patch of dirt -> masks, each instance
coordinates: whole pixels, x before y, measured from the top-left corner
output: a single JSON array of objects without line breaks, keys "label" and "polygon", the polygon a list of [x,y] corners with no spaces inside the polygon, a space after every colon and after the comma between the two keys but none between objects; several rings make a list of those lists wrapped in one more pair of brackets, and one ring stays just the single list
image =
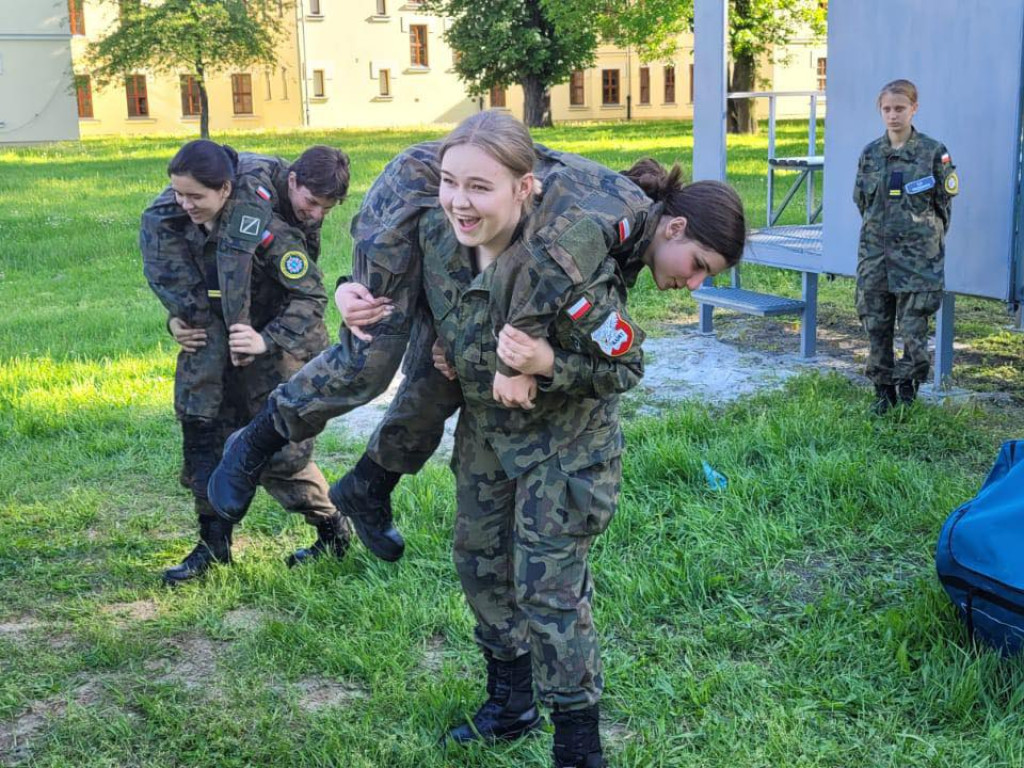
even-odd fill
[{"label": "patch of dirt", "polygon": [[779,571],[784,585],[794,584],[789,591],[789,599],[800,605],[808,605],[815,602],[822,597],[825,591],[824,582],[828,573],[834,572],[836,568],[835,563],[817,554],[806,557],[802,562],[786,561]]},{"label": "patch of dirt", "polygon": [[439,674],[443,666],[443,660],[445,644],[445,639],[443,635],[434,635],[427,640],[422,659],[419,665],[421,669],[432,674]]},{"label": "patch of dirt", "polygon": [[628,729],[624,724],[602,720],[600,727],[601,738],[604,743],[609,746],[621,749],[627,741],[635,738],[636,734]]},{"label": "patch of dirt", "polygon": [[124,627],[134,622],[148,621],[157,617],[159,609],[157,604],[154,600],[150,599],[126,603],[113,603],[101,607],[101,613],[115,617],[119,626]]},{"label": "patch of dirt", "polygon": [[240,608],[228,612],[224,615],[223,622],[223,626],[227,629],[238,632],[247,632],[256,630],[270,617],[261,610],[246,608]]},{"label": "patch of dirt", "polygon": [[217,662],[220,656],[224,654],[229,644],[212,640],[206,637],[197,635],[189,635],[169,641],[169,646],[174,652],[174,657],[150,660],[145,664],[145,668],[155,675],[151,678],[157,682],[162,682],[179,684],[191,691],[202,690],[212,696],[219,695],[220,689],[217,679]]},{"label": "patch of dirt", "polygon": [[11,766],[16,765],[30,758],[35,740],[51,723],[65,716],[70,702],[84,708],[94,707],[102,700],[103,694],[101,680],[97,678],[85,682],[73,689],[69,695],[58,695],[33,703],[12,721],[0,722],[0,765]]},{"label": "patch of dirt", "polygon": [[299,693],[299,706],[304,710],[313,712],[332,707],[347,706],[356,701],[368,698],[369,692],[363,687],[317,678],[306,678],[294,684]]},{"label": "patch of dirt", "polygon": [[42,629],[47,625],[29,616],[22,616],[9,619],[0,623],[0,637],[7,638],[16,638],[34,631]]}]

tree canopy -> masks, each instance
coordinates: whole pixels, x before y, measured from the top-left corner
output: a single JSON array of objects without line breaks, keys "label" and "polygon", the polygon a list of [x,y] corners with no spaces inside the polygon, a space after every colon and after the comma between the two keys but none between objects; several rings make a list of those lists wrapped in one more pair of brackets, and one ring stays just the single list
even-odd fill
[{"label": "tree canopy", "polygon": [[154,5],[131,0],[120,0],[120,22],[107,36],[89,46],[88,57],[97,85],[101,87],[141,69],[157,72],[175,73],[186,70],[195,77],[200,96],[201,112],[200,126],[202,138],[209,137],[209,102],[206,85],[207,75],[219,71],[257,66],[273,66],[276,62],[278,44],[284,33],[284,8],[291,4],[265,0],[166,0]]},{"label": "tree canopy", "polygon": [[550,86],[567,81],[573,71],[591,66],[599,37],[594,18],[586,12],[591,6],[590,0],[425,0],[424,8],[453,20],[444,35],[446,40],[458,54],[454,70],[473,96],[482,94],[493,88],[521,84],[525,94],[524,121],[529,127],[550,124],[550,116],[544,99]]}]

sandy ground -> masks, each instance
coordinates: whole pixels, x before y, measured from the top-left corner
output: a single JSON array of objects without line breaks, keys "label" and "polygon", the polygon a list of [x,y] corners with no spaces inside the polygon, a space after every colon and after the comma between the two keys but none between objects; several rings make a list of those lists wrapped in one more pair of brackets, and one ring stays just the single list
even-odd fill
[{"label": "sandy ground", "polygon": [[[667,335],[647,340],[644,345],[646,356],[645,375],[640,385],[645,401],[642,411],[649,412],[682,399],[696,399],[709,403],[720,404],[763,389],[778,388],[790,377],[808,370],[833,370],[863,382],[862,367],[848,355],[838,356],[822,353],[810,361],[789,353],[776,354],[744,349],[713,336],[702,335],[692,325],[670,328]],[[359,442],[364,441],[370,436],[397,390],[401,377],[400,373],[386,392],[366,406],[332,421],[328,430]],[[441,453],[450,455],[455,419],[448,422]]]}]

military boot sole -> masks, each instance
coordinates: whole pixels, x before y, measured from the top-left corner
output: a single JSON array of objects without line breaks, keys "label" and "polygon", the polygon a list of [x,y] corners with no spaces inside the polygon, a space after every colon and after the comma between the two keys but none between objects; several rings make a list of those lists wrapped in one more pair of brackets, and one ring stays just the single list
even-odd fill
[{"label": "military boot sole", "polygon": [[361,511],[351,504],[342,488],[343,479],[331,485],[328,492],[329,499],[338,511],[350,520],[357,535],[367,549],[378,558],[387,562],[395,562],[403,556],[405,547],[404,539],[394,526],[383,529],[361,515]]}]

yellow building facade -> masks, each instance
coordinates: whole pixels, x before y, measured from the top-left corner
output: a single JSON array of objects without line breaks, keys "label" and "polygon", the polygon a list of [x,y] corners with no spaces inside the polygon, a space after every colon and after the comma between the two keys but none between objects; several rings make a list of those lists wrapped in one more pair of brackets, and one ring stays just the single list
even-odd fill
[{"label": "yellow building facade", "polygon": [[[450,21],[424,12],[420,0],[282,0],[279,6],[287,31],[275,68],[213,74],[208,79],[211,130],[361,127],[398,127],[455,123],[480,108],[497,107],[522,115],[522,88],[497,89],[482,98],[470,98],[454,71],[455,52],[442,39]],[[107,0],[39,0],[64,6],[75,67],[79,124],[82,135],[140,133],[198,133],[198,95],[184,71],[170,76],[141,71],[100,90],[91,79],[85,55],[89,43],[104,36],[118,21],[117,5]],[[554,86],[549,97],[554,121],[686,119],[693,116],[693,37],[682,35],[675,54],[667,61],[642,62],[634,52],[603,45],[598,49],[594,67],[574,73],[570,82]],[[816,90],[824,85],[825,50],[808,37],[774,53],[762,64],[760,76],[776,90]],[[779,117],[806,116],[807,100],[779,99]]]},{"label": "yellow building facade", "polygon": [[[141,70],[100,89],[89,71],[86,53],[89,44],[104,37],[120,21],[117,3],[94,0],[61,0],[72,36],[71,43],[75,80],[74,84],[81,135],[173,133],[198,135],[200,115],[198,89],[186,68],[174,74],[156,74],[147,70]],[[294,8],[283,2],[279,11],[284,19],[286,34],[278,52],[278,62],[274,68],[252,68],[229,72],[217,72],[207,76],[211,131],[218,131],[296,127],[302,125],[302,96]]]},{"label": "yellow building facade", "polygon": [[21,143],[77,139],[78,133],[74,95],[68,86],[72,66],[71,39],[64,0],[0,0],[0,143]]}]

